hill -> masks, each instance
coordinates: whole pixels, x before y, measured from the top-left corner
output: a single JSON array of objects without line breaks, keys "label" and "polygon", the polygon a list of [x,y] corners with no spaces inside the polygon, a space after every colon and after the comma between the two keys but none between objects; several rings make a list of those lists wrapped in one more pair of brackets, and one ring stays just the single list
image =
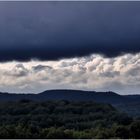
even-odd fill
[{"label": "hill", "polygon": [[51,100],[56,101],[60,100],[75,101],[92,101],[100,103],[108,103],[119,109],[121,111],[125,112],[134,117],[139,117],[140,115],[140,95],[120,95],[116,93],[110,91],[108,92],[102,92],[90,91],[72,90],[46,90],[46,91],[36,94],[23,94],[5,93],[0,93],[0,102],[14,101],[18,101],[24,99],[35,101],[46,101]]},{"label": "hill", "polygon": [[122,102],[130,102],[134,99],[126,96],[122,96],[116,93],[112,92],[100,92],[90,91],[72,90],[48,90],[41,93],[35,94],[22,94],[4,93],[0,93],[0,101],[15,101],[23,99],[35,100],[36,101],[54,100],[61,100],[78,101],[92,101],[108,103],[114,104],[118,104]]}]

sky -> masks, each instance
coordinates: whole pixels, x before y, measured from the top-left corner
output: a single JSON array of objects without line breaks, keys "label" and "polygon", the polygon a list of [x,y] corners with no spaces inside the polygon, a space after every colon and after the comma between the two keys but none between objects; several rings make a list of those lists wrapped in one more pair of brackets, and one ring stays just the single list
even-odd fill
[{"label": "sky", "polygon": [[22,93],[37,93],[49,89],[79,89],[83,90],[112,91],[122,94],[140,94],[140,16],[140,1],[131,2],[133,1],[110,1],[106,2],[88,1],[44,1],[41,2],[37,1],[18,1],[8,2],[0,1],[0,78],[0,91]]}]

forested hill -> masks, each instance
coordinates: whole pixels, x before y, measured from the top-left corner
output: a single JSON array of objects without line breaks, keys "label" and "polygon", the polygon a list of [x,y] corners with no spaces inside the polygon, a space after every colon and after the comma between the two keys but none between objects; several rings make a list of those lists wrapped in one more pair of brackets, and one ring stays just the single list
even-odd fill
[{"label": "forested hill", "polygon": [[134,117],[139,117],[140,115],[140,95],[120,95],[116,93],[109,91],[111,92],[100,92],[90,91],[72,90],[47,90],[43,92],[36,94],[23,94],[5,93],[0,93],[0,102],[14,101],[18,101],[24,99],[35,101],[49,101],[47,100],[56,101],[60,100],[75,101],[92,101],[100,103],[108,103],[114,106],[121,111],[125,112],[130,115]]},{"label": "forested hill", "polygon": [[[92,101],[108,103],[115,104],[126,103],[135,102],[136,99],[138,102],[138,98],[134,98],[133,96],[126,96],[120,95],[116,93],[112,92],[100,92],[90,91],[72,90],[48,90],[38,94],[22,94],[4,93],[0,93],[0,101],[15,101],[23,99],[35,100],[36,101],[54,100],[61,100],[78,101]],[[140,97],[139,100],[140,102]]]}]

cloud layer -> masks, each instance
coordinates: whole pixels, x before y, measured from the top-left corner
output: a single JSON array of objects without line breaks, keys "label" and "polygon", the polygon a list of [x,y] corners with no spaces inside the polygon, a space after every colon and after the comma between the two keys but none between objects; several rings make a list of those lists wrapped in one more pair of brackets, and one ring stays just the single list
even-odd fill
[{"label": "cloud layer", "polygon": [[17,2],[19,1],[12,2],[8,2],[0,1],[0,61],[12,61],[10,60],[24,61],[29,60],[35,58],[42,60],[56,60],[64,58],[70,58],[84,56],[91,54],[102,54],[106,56],[111,57],[118,56],[127,53],[135,53],[140,52],[140,2],[124,2],[120,1],[116,2],[110,1],[111,2],[82,1],[74,2],[71,1],[67,2],[63,1],[55,2],[48,1],[40,2]]},{"label": "cloud layer", "polygon": [[19,92],[34,92],[36,93],[48,89],[62,88],[75,89],[91,90],[104,91],[112,90],[122,94],[135,94],[139,92],[140,88],[140,53],[136,54],[137,55],[127,54],[113,58],[105,58],[100,55],[92,55],[85,57],[78,57],[70,59],[62,59],[58,61],[40,61],[34,60],[27,62],[21,63],[16,61],[4,63],[0,63],[0,91]]}]

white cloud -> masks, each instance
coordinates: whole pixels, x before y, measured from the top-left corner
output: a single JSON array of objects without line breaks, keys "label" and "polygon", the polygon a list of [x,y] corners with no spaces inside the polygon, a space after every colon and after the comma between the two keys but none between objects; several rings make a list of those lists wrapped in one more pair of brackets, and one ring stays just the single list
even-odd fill
[{"label": "white cloud", "polygon": [[132,93],[137,93],[140,89],[140,53],[134,55],[130,54],[126,54],[115,58],[105,58],[100,55],[93,55],[85,57],[76,58],[70,59],[65,59],[57,61],[40,61],[34,60],[27,62],[20,63],[15,61],[11,62],[4,63],[0,63],[0,91],[17,92],[40,92],[47,89],[62,88],[68,88],[88,90],[99,90],[106,91],[111,90],[116,91],[123,94],[129,93],[134,94]]}]

